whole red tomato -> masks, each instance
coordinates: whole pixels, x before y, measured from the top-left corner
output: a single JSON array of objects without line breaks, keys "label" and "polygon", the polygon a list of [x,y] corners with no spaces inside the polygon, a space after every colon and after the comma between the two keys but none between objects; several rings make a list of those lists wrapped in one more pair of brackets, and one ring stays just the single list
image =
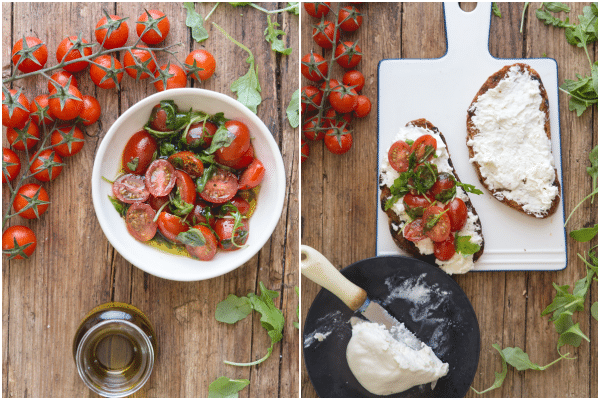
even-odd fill
[{"label": "whole red tomato", "polygon": [[121,81],[123,74],[122,64],[115,58],[109,55],[102,55],[93,60],[93,62],[90,68],[90,75],[93,82],[100,88],[107,89],[115,88]]},{"label": "whole red tomato", "polygon": [[116,15],[110,15],[110,22],[106,15],[98,21],[95,30],[95,36],[98,43],[102,44],[105,49],[112,49],[122,47],[127,41],[129,29],[125,20]]},{"label": "whole red tomato", "polygon": [[6,229],[2,235],[2,246],[3,254],[7,254],[10,259],[28,259],[33,253],[37,245],[37,240],[35,235],[31,229],[27,227],[18,225],[14,225]]},{"label": "whole red tomato", "polygon": [[363,95],[358,95],[357,98],[357,104],[354,110],[354,114],[357,118],[361,118],[365,117],[370,113],[371,109],[371,103],[368,97]]},{"label": "whole red tomato", "polygon": [[36,71],[42,69],[46,63],[48,54],[46,45],[37,37],[25,37],[25,42],[22,38],[17,41],[13,47],[12,52],[12,60],[19,70],[25,73]]},{"label": "whole red tomato", "polygon": [[23,93],[14,89],[7,89],[3,87],[2,94],[2,125],[9,127],[14,127],[21,128],[25,126],[30,114],[29,105],[29,101]]},{"label": "whole red tomato", "polygon": [[49,197],[45,189],[38,184],[32,183],[21,186],[18,190],[16,196],[13,202],[13,207],[16,213],[17,213],[22,217],[28,219],[34,219],[38,218],[45,213],[49,205]]},{"label": "whole red tomato", "polygon": [[169,64],[162,65],[155,73],[155,78],[154,85],[159,92],[164,90],[163,76],[166,81],[166,89],[181,88],[186,87],[187,83],[187,78],[185,73],[182,68],[177,65],[168,63]]},{"label": "whole red tomato", "polygon": [[342,79],[342,83],[347,86],[353,86],[356,92],[360,92],[364,86],[365,82],[364,75],[360,72],[356,70],[350,70],[345,73]]},{"label": "whole red tomato", "polygon": [[[57,49],[56,56],[58,62],[70,62],[84,56],[88,56],[92,54],[92,49],[88,46],[85,45],[89,43],[84,39],[78,40],[78,36],[71,36],[62,40]],[[88,61],[80,61],[78,62],[74,62],[63,66],[63,69],[70,72],[78,72],[83,70],[88,66]]]},{"label": "whole red tomato", "polygon": [[321,19],[323,16],[327,15],[330,9],[329,7],[331,3],[330,2],[312,3],[307,2],[303,4],[308,14],[315,18]]},{"label": "whole red tomato", "polygon": [[325,49],[332,49],[334,43],[336,43],[339,39],[339,29],[336,34],[335,28],[335,24],[330,21],[322,21],[313,28],[312,37],[316,44]]},{"label": "whole red tomato", "polygon": [[198,49],[193,51],[186,57],[185,64],[189,75],[191,75],[193,79],[203,81],[209,79],[214,74],[216,66],[216,61],[211,53],[203,49]]},{"label": "whole red tomato", "polygon": [[331,152],[335,154],[343,154],[350,150],[353,142],[353,138],[351,133],[345,128],[333,128],[326,132],[324,140],[325,145],[327,149]]},{"label": "whole red tomato", "polygon": [[318,82],[324,79],[327,75],[328,69],[328,65],[324,58],[318,54],[311,52],[311,53],[304,55],[301,60],[301,72],[304,77],[311,81]]},{"label": "whole red tomato", "polygon": [[358,96],[355,90],[345,86],[341,85],[334,90],[329,94],[329,101],[331,105],[337,112],[342,113],[348,113],[353,111],[357,107]]},{"label": "whole red tomato", "polygon": [[231,161],[236,160],[243,156],[250,146],[250,135],[248,127],[242,122],[234,120],[230,120],[225,123],[225,126],[229,132],[229,133],[235,137],[229,145],[218,148],[215,154],[217,160]]},{"label": "whole red tomato", "polygon": [[170,28],[170,24],[169,20],[164,13],[158,10],[147,10],[137,19],[136,29],[137,35],[140,36],[142,41],[147,44],[157,44],[163,41],[169,33]]},{"label": "whole red tomato", "polygon": [[301,108],[302,114],[307,113],[314,111],[321,105],[323,94],[319,89],[313,86],[304,86],[301,90]]},{"label": "whole red tomato", "polygon": [[69,72],[65,71],[60,71],[53,74],[48,82],[48,92],[52,91],[52,90],[56,89],[56,85],[63,86],[61,87],[66,87],[70,80],[70,85],[78,87],[77,81],[75,77]]},{"label": "whole red tomato", "polygon": [[[136,80],[150,78],[149,70],[153,75],[156,69],[156,64],[153,57],[154,53],[150,50],[134,49],[133,50],[125,52],[123,63],[125,67],[125,70],[129,76],[136,79]],[[141,44],[137,46],[139,47],[147,48],[148,47]]]},{"label": "whole red tomato", "polygon": [[[75,86],[69,86],[67,89],[60,88],[60,92],[56,90],[51,91],[48,102],[50,112],[57,118],[64,120],[70,120],[75,118],[80,115],[83,108],[83,102],[81,93]],[[61,102],[61,98],[65,100]]]},{"label": "whole red tomato", "polygon": [[18,175],[20,171],[21,167],[21,163],[18,155],[14,151],[9,148],[3,148],[3,165],[5,169],[2,174],[2,183],[6,183],[8,181],[13,181]]},{"label": "whole red tomato", "polygon": [[100,104],[97,99],[92,96],[87,95],[83,95],[83,109],[80,115],[83,125],[88,126],[96,122],[99,118],[101,114],[101,108]]},{"label": "whole red tomato", "polygon": [[355,42],[346,41],[341,43],[336,47],[335,54],[336,60],[341,67],[345,69],[349,69],[353,68],[360,62],[362,58],[362,54],[360,46]]},{"label": "whole red tomato", "polygon": [[44,94],[38,96],[34,98],[29,107],[30,111],[30,118],[36,125],[40,126],[44,125],[49,128],[54,120],[55,117],[50,113],[49,108],[48,100],[48,95]]},{"label": "whole red tomato", "polygon": [[63,167],[62,158],[57,153],[50,149],[43,150],[34,160],[34,154],[30,160],[30,173],[34,174],[34,177],[40,181],[45,182],[55,180],[61,172]]},{"label": "whole red tomato", "polygon": [[349,32],[356,31],[361,26],[363,18],[362,16],[354,6],[345,6],[339,10],[338,15],[338,23],[341,29]]},{"label": "whole red tomato", "polygon": [[76,126],[63,126],[52,131],[51,136],[51,144],[55,146],[53,148],[60,156],[65,157],[71,156],[77,154],[82,148],[84,144],[84,136],[82,131]]},{"label": "whole red tomato", "polygon": [[24,151],[25,149],[30,150],[38,143],[41,137],[41,133],[37,125],[30,119],[22,129],[18,128],[7,128],[6,135],[7,139],[10,144],[15,150]]}]

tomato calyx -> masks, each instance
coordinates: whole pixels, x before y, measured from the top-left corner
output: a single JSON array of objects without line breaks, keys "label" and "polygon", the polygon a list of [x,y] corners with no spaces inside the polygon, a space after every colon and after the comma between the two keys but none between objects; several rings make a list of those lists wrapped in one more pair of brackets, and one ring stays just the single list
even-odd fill
[{"label": "tomato calyx", "polygon": [[23,35],[22,42],[22,48],[18,51],[11,55],[13,59],[17,56],[20,58],[14,67],[18,69],[21,64],[26,60],[29,60],[36,64],[41,68],[44,64],[40,63],[35,54],[33,53],[45,45],[41,41],[30,48],[25,35]]},{"label": "tomato calyx", "polygon": [[174,77],[176,75],[169,73],[171,66],[170,59],[166,64],[165,68],[158,68],[155,72],[155,79],[151,81],[151,83],[162,82],[163,88],[167,88],[168,86],[168,80]]},{"label": "tomato calyx", "polygon": [[114,19],[109,15],[107,11],[103,9],[104,14],[107,21],[102,25],[95,28],[95,31],[99,31],[106,29],[106,34],[105,32],[104,41],[100,44],[103,48],[105,43],[113,32],[119,29],[122,23],[124,23],[129,17],[120,18],[118,19]]},{"label": "tomato calyx", "polygon": [[[52,82],[55,88],[48,98],[49,100],[55,98],[59,100],[60,110],[64,109],[67,101],[72,100],[76,102],[80,102],[83,100],[74,94],[72,94],[69,90],[70,85],[66,85],[66,88],[60,85],[56,85]],[[70,83],[70,78],[69,81]]]},{"label": "tomato calyx", "polygon": [[120,79],[119,75],[123,74],[124,70],[119,62],[114,57],[110,56],[110,67],[106,67],[100,63],[91,62],[96,66],[102,70],[105,74],[100,81],[98,85],[100,85],[107,81],[112,81],[117,89],[120,90]]},{"label": "tomato calyx", "polygon": [[[16,127],[11,129],[17,134],[15,138],[10,145],[15,148],[21,148],[19,147],[31,149],[41,138],[34,135],[29,132],[32,121],[28,120],[25,126],[21,129]],[[28,141],[34,141],[34,144],[29,144]]]},{"label": "tomato calyx", "polygon": [[354,61],[353,58],[355,57],[358,59],[362,58],[363,53],[362,53],[357,41],[355,42],[345,42],[341,41],[336,50],[337,55],[335,56],[335,60],[339,62],[340,58],[347,56],[348,58],[348,65],[353,65],[353,62],[356,62],[356,58]]},{"label": "tomato calyx", "polygon": [[[327,61],[321,57],[317,55],[320,60],[317,60],[313,51],[311,51],[308,61],[302,61],[301,64],[307,67],[308,71],[308,75],[314,77],[316,73],[316,76],[320,79],[316,79],[317,80],[325,79],[326,77],[321,70],[322,69],[327,70]],[[313,78],[309,80],[316,81]]]},{"label": "tomato calyx", "polygon": [[22,94],[23,89],[19,88],[14,95],[5,87],[3,85],[2,90],[5,99],[1,102],[3,106],[7,106],[8,110],[8,115],[10,119],[16,109],[20,109],[28,113],[29,113],[29,109],[18,100]]},{"label": "tomato calyx", "polygon": [[31,171],[34,175],[40,173],[44,171],[48,171],[49,181],[53,180],[54,168],[58,168],[62,169],[62,166],[64,166],[64,163],[53,160],[57,157],[55,157],[55,151],[51,151],[47,157],[41,154],[35,160],[40,160],[42,164],[38,165],[35,169]]},{"label": "tomato calyx", "polygon": [[23,207],[17,210],[17,214],[21,214],[30,209],[32,209],[35,215],[36,220],[40,218],[40,206],[46,206],[41,208],[43,213],[51,202],[40,199],[40,195],[47,198],[47,194],[42,186],[36,185],[38,186],[36,192],[31,197],[27,196],[24,192],[18,192],[18,196],[26,201],[26,205]]},{"label": "tomato calyx", "polygon": [[61,141],[57,143],[53,143],[54,146],[66,145],[70,154],[72,151],[72,147],[73,143],[84,142],[84,139],[79,138],[75,136],[77,128],[77,125],[72,125],[67,133],[64,128],[70,128],[67,126],[63,127],[54,129],[53,131],[58,131],[61,137],[62,137]]},{"label": "tomato calyx", "polygon": [[[144,21],[138,19],[137,24],[140,24],[144,26],[144,30],[138,37],[142,37],[149,31],[153,31],[160,36],[163,36],[163,33],[158,26],[159,22],[160,22],[166,18],[166,15],[163,15],[155,19],[150,12],[145,8],[145,13],[148,19]],[[166,83],[165,86],[166,88]]]},{"label": "tomato calyx", "polygon": [[18,245],[17,237],[13,237],[13,248],[3,249],[1,253],[8,256],[8,260],[17,259],[29,259],[29,255],[24,251],[28,248],[33,245],[35,247],[34,242],[29,242],[22,245]]}]

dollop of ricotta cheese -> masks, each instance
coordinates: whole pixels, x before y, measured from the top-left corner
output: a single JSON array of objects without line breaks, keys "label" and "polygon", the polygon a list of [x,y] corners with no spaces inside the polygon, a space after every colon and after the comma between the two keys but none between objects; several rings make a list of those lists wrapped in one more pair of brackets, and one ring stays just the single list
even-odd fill
[{"label": "dollop of ricotta cheese", "polygon": [[[443,362],[436,356],[431,348],[417,339],[419,343],[415,346],[415,336],[402,325],[391,329],[398,329],[393,334],[380,324],[365,321],[353,325],[352,336],[348,344],[346,354],[349,367],[356,378],[363,387],[373,394],[384,396],[402,392],[414,386],[434,382],[448,373],[449,365]],[[403,330],[410,334],[402,334]]]},{"label": "dollop of ricotta cheese", "polygon": [[554,184],[556,174],[551,149],[551,143],[544,128],[547,115],[539,109],[543,101],[540,89],[540,81],[532,78],[531,74],[517,66],[512,66],[508,71],[507,75],[493,88],[480,95],[470,109],[474,114],[471,119],[478,132],[466,143],[473,148],[474,155],[469,161],[479,163],[479,169],[486,185],[496,191],[495,197],[500,200],[506,199],[513,200],[522,206],[525,211],[539,217],[544,216],[551,206],[554,199],[558,194],[558,189]]}]

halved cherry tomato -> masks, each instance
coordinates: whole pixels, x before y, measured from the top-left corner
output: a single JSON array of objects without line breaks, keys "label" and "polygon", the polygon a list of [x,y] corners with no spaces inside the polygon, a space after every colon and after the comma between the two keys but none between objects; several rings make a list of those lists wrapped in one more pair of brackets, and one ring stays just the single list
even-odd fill
[{"label": "halved cherry tomato", "polygon": [[[417,162],[419,163],[427,161],[431,159],[437,148],[437,140],[432,136],[427,134],[421,136],[412,144],[411,149],[411,153],[415,152]],[[430,153],[426,158],[425,153]],[[432,146],[432,150],[427,147]]]},{"label": "halved cherry tomato", "polygon": [[213,123],[208,121],[192,124],[186,134],[185,138],[188,146],[193,147],[199,147],[206,149],[211,145],[213,137],[217,130],[217,126]]},{"label": "halved cherry tomato", "polygon": [[152,161],[154,154],[157,150],[157,143],[153,136],[144,130],[141,130],[132,135],[125,146],[122,157],[122,166],[125,171],[136,174],[143,174]]},{"label": "halved cherry tomato", "polygon": [[195,179],[203,175],[204,167],[202,161],[198,159],[194,153],[190,151],[180,151],[169,156],[168,161],[170,163],[175,167],[184,170],[191,177]]},{"label": "halved cherry tomato", "polygon": [[219,204],[229,201],[238,192],[238,180],[236,176],[230,172],[220,169],[218,169],[208,181],[200,195],[203,199],[209,202]]},{"label": "halved cherry tomato", "polygon": [[150,240],[155,236],[158,224],[154,220],[156,213],[148,204],[139,202],[131,205],[128,210],[126,216],[126,226],[129,233],[137,240],[145,242]]},{"label": "halved cherry tomato", "polygon": [[192,228],[199,230],[204,238],[205,244],[200,246],[196,246],[186,245],[186,250],[193,256],[203,261],[207,261],[211,260],[215,256],[217,249],[218,243],[216,238],[212,232],[208,227],[201,225],[197,225]]},{"label": "halved cherry tomato", "polygon": [[450,234],[447,239],[441,242],[434,242],[434,255],[437,259],[442,261],[446,261],[450,259],[454,256],[455,252],[455,242],[454,244],[455,239],[453,234]]},{"label": "halved cherry tomato", "polygon": [[388,152],[388,158],[389,162],[393,169],[399,172],[404,172],[408,171],[409,166],[409,162],[410,146],[405,142],[400,140],[393,143]]},{"label": "halved cherry tomato", "polygon": [[29,219],[35,219],[45,213],[49,205],[48,203],[36,204],[31,202],[34,198],[42,202],[49,202],[49,197],[45,189],[38,184],[30,183],[31,184],[26,184],[20,187],[13,202],[13,207],[16,213],[17,213],[24,218]]},{"label": "halved cherry tomato", "polygon": [[[236,246],[241,246],[245,244],[249,235],[249,225],[247,220],[243,219],[242,221],[242,225],[236,228],[234,234],[234,227],[235,223],[234,218],[222,218],[217,220],[215,224],[215,231],[219,239],[219,247],[224,250],[229,251],[240,249]],[[232,236],[235,243],[232,243]]]},{"label": "halved cherry tomato", "polygon": [[194,225],[202,223],[206,223],[213,227],[215,222],[215,217],[212,213],[210,205],[201,199],[197,199],[193,209],[191,213],[186,217],[186,221]]},{"label": "halved cherry tomato", "polygon": [[458,231],[463,228],[467,220],[468,216],[468,210],[466,205],[462,199],[455,197],[452,201],[448,203],[445,207],[448,211],[449,216],[451,224],[451,231],[453,232]]},{"label": "halved cherry tomato", "polygon": [[177,190],[179,190],[180,196],[183,201],[189,204],[194,204],[196,197],[196,187],[195,183],[190,176],[185,172],[180,170],[176,170],[175,173]]},{"label": "halved cherry tomato", "polygon": [[252,162],[242,174],[239,181],[239,190],[245,190],[253,188],[259,185],[262,181],[264,177],[265,171],[264,166],[261,161],[255,158]]},{"label": "halved cherry tomato", "polygon": [[237,170],[243,169],[249,166],[254,159],[254,150],[251,144],[247,151],[239,158],[235,160],[231,161],[218,160],[221,164]]},{"label": "halved cherry tomato", "polygon": [[451,225],[449,216],[445,210],[437,206],[429,206],[424,212],[423,217],[424,225],[423,230],[426,236],[433,240],[435,242],[441,242],[447,239],[451,232]]},{"label": "halved cherry tomato", "polygon": [[431,203],[425,196],[421,195],[416,195],[409,193],[404,196],[403,201],[411,207],[421,207],[426,208],[431,205]]},{"label": "halved cherry tomato", "polygon": [[[21,167],[21,163],[18,155],[14,151],[9,148],[3,148],[3,164],[2,183],[6,183],[8,179],[8,181],[13,181],[18,175],[20,171]],[[6,171],[7,175],[4,175]]]},{"label": "halved cherry tomato", "polygon": [[63,169],[62,159],[58,154],[51,149],[44,150],[34,159],[35,153],[30,159],[30,171],[37,180],[44,182],[51,181],[57,178]]},{"label": "halved cherry tomato", "polygon": [[423,231],[424,222],[422,218],[419,218],[407,224],[404,228],[403,232],[403,236],[408,240],[414,242],[418,242],[426,238],[426,237]]},{"label": "halved cherry tomato", "polygon": [[130,174],[126,174],[121,176],[113,183],[112,188],[114,196],[122,202],[131,204],[133,203],[146,201],[150,195],[149,191],[145,183],[145,177],[140,175]]},{"label": "halved cherry tomato", "polygon": [[216,150],[215,154],[218,159],[226,161],[232,161],[241,157],[248,149],[250,145],[250,136],[248,127],[242,122],[234,120],[230,120],[225,123],[225,126],[231,135],[233,135],[233,139],[229,145],[221,147]]},{"label": "halved cherry tomato", "polygon": [[237,208],[240,213],[241,214],[245,216],[249,212],[251,207],[249,203],[240,196],[235,195],[231,200],[230,200],[233,205]]},{"label": "halved cherry tomato", "polygon": [[[165,196],[157,197],[150,195],[149,196],[147,202],[152,208],[156,211],[160,210],[162,206],[170,201],[169,195]],[[162,210],[169,211],[169,205]]]},{"label": "halved cherry tomato", "polygon": [[164,196],[169,194],[173,188],[176,182],[175,173],[175,168],[167,160],[161,159],[157,159],[151,163],[146,172],[145,177],[145,183],[148,190],[153,196],[158,197]]},{"label": "halved cherry tomato", "polygon": [[190,227],[179,217],[175,215],[162,211],[158,217],[157,223],[160,233],[168,239],[176,243],[182,243],[177,239],[177,235],[182,232],[188,231]]},{"label": "halved cherry tomato", "polygon": [[447,173],[440,173],[437,180],[428,192],[429,195],[439,201],[444,202],[448,201],[454,194],[456,190],[451,190],[455,187],[455,182],[453,178]]}]

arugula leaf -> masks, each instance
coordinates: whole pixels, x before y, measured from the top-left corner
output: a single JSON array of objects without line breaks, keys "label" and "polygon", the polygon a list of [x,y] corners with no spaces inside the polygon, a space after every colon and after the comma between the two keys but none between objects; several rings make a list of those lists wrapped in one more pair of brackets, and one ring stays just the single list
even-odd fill
[{"label": "arugula leaf", "polygon": [[566,5],[562,3],[558,2],[545,2],[541,4],[549,11],[557,13],[560,12],[566,12],[566,13],[570,12],[570,8]]},{"label": "arugula leaf", "polygon": [[478,195],[480,195],[484,193],[473,185],[471,184],[468,184],[455,180],[456,185],[462,187],[462,188],[465,192],[472,193]]},{"label": "arugula leaf", "polygon": [[115,209],[119,214],[120,216],[124,216],[126,215],[129,208],[129,205],[120,201],[115,197],[109,195],[108,197]]},{"label": "arugula leaf", "polygon": [[234,380],[224,376],[222,376],[209,384],[209,389],[208,398],[238,398],[238,392],[245,388],[250,382],[249,380],[245,379]]},{"label": "arugula leaf", "polygon": [[498,4],[497,2],[493,2],[492,5],[492,11],[494,15],[500,18],[502,18],[502,16],[498,6]]},{"label": "arugula leaf", "polygon": [[288,106],[286,110],[287,117],[291,127],[296,129],[299,125],[299,115],[300,93],[300,89],[297,89],[292,95]]},{"label": "arugula leaf", "polygon": [[594,319],[598,320],[598,302],[594,302],[591,307],[591,315],[592,315]]},{"label": "arugula leaf", "polygon": [[291,54],[293,48],[285,48],[285,44],[283,40],[278,38],[279,35],[285,35],[285,32],[283,30],[277,29],[280,25],[279,23],[275,22],[271,22],[270,15],[267,14],[267,19],[268,25],[264,32],[265,39],[269,42],[271,42],[271,49],[282,54],[287,55]]},{"label": "arugula leaf", "polygon": [[554,16],[547,10],[541,8],[536,10],[536,16],[539,20],[543,21],[545,25],[551,25],[555,27],[562,28],[572,27],[568,20],[564,21],[559,18]]},{"label": "arugula leaf", "polygon": [[229,294],[227,298],[221,302],[217,304],[215,315],[216,321],[233,324],[245,318],[252,310],[251,303],[247,297],[238,297],[233,294]]},{"label": "arugula leaf", "polygon": [[255,65],[255,59],[251,51],[245,46],[231,37],[225,30],[215,23],[212,24],[227,37],[231,41],[248,53],[250,55],[246,60],[250,67],[247,73],[232,83],[230,89],[231,87],[232,92],[237,93],[237,100],[249,108],[252,112],[257,113],[257,107],[262,102],[262,98],[260,94],[261,89],[258,77],[257,67]]},{"label": "arugula leaf", "polygon": [[501,387],[504,381],[507,374],[507,363],[503,353],[499,345],[497,344],[492,344],[492,347],[497,350],[500,354],[502,359],[502,372],[495,372],[495,380],[493,384],[488,388],[482,391],[479,391],[471,387],[471,389],[480,395],[496,389]]},{"label": "arugula leaf", "polygon": [[[288,2],[288,7],[292,7],[288,11],[289,12],[295,15],[299,15],[299,2]],[[295,6],[293,7],[291,6]]]},{"label": "arugula leaf", "polygon": [[472,236],[456,236],[455,241],[455,248],[457,252],[465,255],[476,254],[480,249],[482,247],[478,244],[470,242]]},{"label": "arugula leaf", "polygon": [[[597,192],[598,190],[598,145],[589,153],[589,158],[591,166],[586,168],[587,173],[592,177],[593,190]],[[592,204],[594,199],[592,196]],[[597,70],[596,72],[596,79],[597,77]],[[597,62],[596,67],[597,69]],[[597,86],[597,80],[596,83]]]},{"label": "arugula leaf", "polygon": [[194,209],[194,204],[187,203],[182,199],[180,190],[181,189],[177,188],[175,196],[170,200],[171,210],[176,216],[182,217],[187,215]]},{"label": "arugula leaf", "polygon": [[530,361],[528,354],[518,347],[510,348],[512,347],[508,347],[500,351],[502,356],[508,364],[514,367],[520,371],[531,369],[540,371],[544,370],[548,368],[557,362],[564,358],[564,356],[562,356],[548,364],[544,366],[539,365]]},{"label": "arugula leaf", "polygon": [[576,230],[570,232],[570,237],[577,241],[582,242],[587,242],[592,240],[598,233],[598,224],[595,224],[593,227],[583,228]]},{"label": "arugula leaf", "polygon": [[247,297],[238,300],[234,298],[230,299],[231,295],[226,299],[227,303],[219,303],[218,307],[220,320],[226,320],[231,321],[243,319],[246,316],[242,314],[247,310],[244,304],[245,300],[250,305],[251,309],[261,314],[261,324],[267,331],[267,333],[271,340],[271,345],[267,351],[266,355],[260,359],[249,363],[240,363],[224,361],[227,365],[242,366],[250,366],[259,364],[268,359],[272,353],[275,343],[279,342],[283,337],[282,333],[285,321],[282,311],[276,308],[273,300],[279,296],[278,292],[267,289],[263,283],[259,281],[260,295],[249,293]]},{"label": "arugula leaf", "polygon": [[209,35],[207,31],[204,26],[204,18],[200,14],[195,11],[195,7],[193,2],[184,2],[183,7],[187,10],[187,14],[185,23],[191,30],[193,39],[199,43],[209,38]]}]

